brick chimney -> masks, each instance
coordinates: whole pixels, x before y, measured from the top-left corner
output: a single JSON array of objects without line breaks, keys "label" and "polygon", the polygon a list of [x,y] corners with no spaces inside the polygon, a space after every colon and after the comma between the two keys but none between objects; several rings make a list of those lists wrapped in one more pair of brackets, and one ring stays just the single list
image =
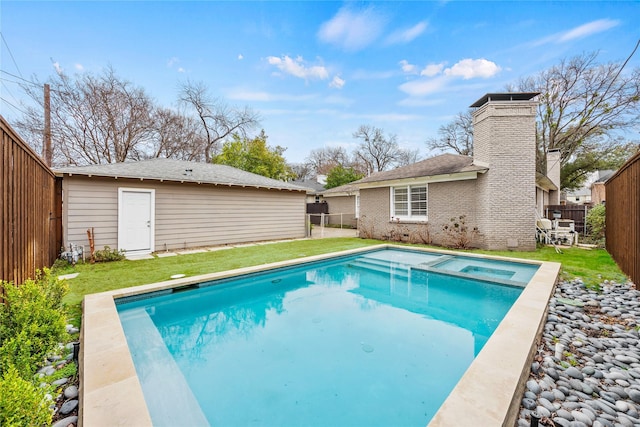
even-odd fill
[{"label": "brick chimney", "polygon": [[477,216],[478,228],[484,242],[483,246],[492,250],[534,250],[536,246],[535,236],[536,180],[536,112],[537,102],[532,100],[538,93],[491,93],[484,96],[470,107],[476,108],[473,114],[474,136],[474,162],[490,167],[486,174],[478,175],[477,186]]},{"label": "brick chimney", "polygon": [[549,205],[560,205],[560,174],[561,166],[560,161],[561,155],[559,149],[553,149],[547,151],[546,161],[547,165],[546,168],[547,170],[546,175],[551,181],[559,190],[551,191],[549,193]]}]

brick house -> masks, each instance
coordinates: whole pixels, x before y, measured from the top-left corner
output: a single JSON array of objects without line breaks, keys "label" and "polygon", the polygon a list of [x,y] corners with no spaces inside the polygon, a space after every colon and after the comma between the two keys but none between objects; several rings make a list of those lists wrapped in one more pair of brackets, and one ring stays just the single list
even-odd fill
[{"label": "brick house", "polygon": [[358,224],[361,236],[397,240],[428,241],[441,245],[451,237],[442,227],[452,225],[451,218],[455,218],[458,224],[462,215],[473,239],[473,246],[494,250],[534,250],[536,245],[535,235],[536,211],[540,211],[543,205],[558,197],[559,168],[548,177],[536,173],[536,112],[537,102],[532,100],[538,93],[491,93],[485,95],[473,104],[474,146],[474,157],[444,154],[393,170],[377,173],[348,185],[325,191],[323,195],[329,204],[331,213],[338,207],[352,205]]}]

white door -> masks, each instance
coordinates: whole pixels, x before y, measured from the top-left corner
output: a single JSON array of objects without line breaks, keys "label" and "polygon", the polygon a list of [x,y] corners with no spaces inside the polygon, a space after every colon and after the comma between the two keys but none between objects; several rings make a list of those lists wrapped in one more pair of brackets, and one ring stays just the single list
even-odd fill
[{"label": "white door", "polygon": [[151,252],[155,249],[153,248],[154,210],[154,190],[120,189],[119,193],[119,222],[118,235],[119,249],[123,249],[127,252]]}]

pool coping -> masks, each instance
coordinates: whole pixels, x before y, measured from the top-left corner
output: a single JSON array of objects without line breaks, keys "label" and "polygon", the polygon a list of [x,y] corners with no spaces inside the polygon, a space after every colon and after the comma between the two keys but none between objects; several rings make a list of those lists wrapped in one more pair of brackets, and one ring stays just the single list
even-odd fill
[{"label": "pool coping", "polygon": [[478,355],[432,419],[428,427],[447,427],[453,425],[496,426],[511,426],[515,424],[520,406],[520,399],[541,330],[544,326],[549,300],[555,288],[561,264],[479,254],[474,254],[428,248],[411,247],[388,244],[381,244],[361,248],[196,276],[189,277],[88,295],[84,297],[79,360],[80,394],[79,426],[116,426],[120,425],[153,426],[151,421],[116,308],[115,299],[202,282],[322,260],[329,258],[388,248],[395,248],[517,262],[541,265],[540,267]]}]

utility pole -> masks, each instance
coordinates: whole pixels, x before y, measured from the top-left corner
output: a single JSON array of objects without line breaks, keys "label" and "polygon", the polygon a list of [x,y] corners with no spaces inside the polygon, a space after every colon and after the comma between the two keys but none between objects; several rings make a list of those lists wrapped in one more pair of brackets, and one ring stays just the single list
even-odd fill
[{"label": "utility pole", "polygon": [[52,162],[51,132],[51,122],[50,99],[50,84],[44,84],[44,138],[43,151],[45,163],[50,167]]}]

